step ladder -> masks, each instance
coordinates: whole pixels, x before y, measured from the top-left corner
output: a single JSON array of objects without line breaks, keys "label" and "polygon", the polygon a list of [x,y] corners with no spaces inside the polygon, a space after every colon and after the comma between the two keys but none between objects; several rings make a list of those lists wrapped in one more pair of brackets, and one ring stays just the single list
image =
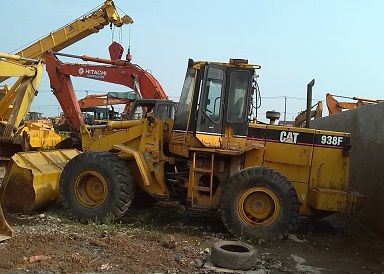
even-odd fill
[{"label": "step ladder", "polygon": [[[214,163],[214,153],[193,151],[192,168],[192,174],[193,172],[192,181],[192,208],[194,205],[194,201],[195,191],[206,192],[204,193],[209,193],[210,205],[212,205],[213,185]],[[198,185],[197,176],[199,174],[208,174],[210,178],[209,183],[209,187],[204,186],[200,186]],[[205,158],[205,160],[208,156],[210,159],[210,166],[206,168],[198,167],[196,165],[200,157],[201,158]]]}]

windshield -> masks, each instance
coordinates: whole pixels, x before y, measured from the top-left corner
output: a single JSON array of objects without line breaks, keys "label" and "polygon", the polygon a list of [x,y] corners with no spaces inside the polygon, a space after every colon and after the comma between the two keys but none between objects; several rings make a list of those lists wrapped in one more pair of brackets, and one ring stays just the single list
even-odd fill
[{"label": "windshield", "polygon": [[185,79],[180,99],[175,117],[175,120],[173,129],[186,131],[191,109],[193,93],[194,86],[196,73],[196,69],[190,68],[188,68]]}]

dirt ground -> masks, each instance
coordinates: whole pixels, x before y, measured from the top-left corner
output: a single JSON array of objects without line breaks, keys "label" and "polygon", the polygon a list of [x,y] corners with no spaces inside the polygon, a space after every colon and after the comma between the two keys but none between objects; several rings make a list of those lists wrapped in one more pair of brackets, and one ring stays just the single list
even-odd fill
[{"label": "dirt ground", "polygon": [[[160,203],[149,209],[132,209],[120,222],[106,225],[85,225],[72,221],[66,212],[59,208],[40,213],[25,215],[6,214],[6,217],[16,233],[13,238],[0,244],[0,273],[151,273],[210,273],[216,270],[203,265],[209,257],[210,249],[213,242],[225,239],[234,239],[227,233],[218,216],[191,216],[180,205],[168,203]],[[271,243],[260,241],[251,243],[258,251],[257,268],[248,273],[324,273],[328,272],[339,273],[384,273],[384,243],[365,229],[351,217],[338,214],[322,220],[301,219],[298,231],[282,241]]]}]

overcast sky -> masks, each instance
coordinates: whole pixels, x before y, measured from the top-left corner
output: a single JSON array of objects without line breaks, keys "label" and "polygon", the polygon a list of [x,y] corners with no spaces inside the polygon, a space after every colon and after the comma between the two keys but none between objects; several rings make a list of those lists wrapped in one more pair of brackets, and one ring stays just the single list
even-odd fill
[{"label": "overcast sky", "polygon": [[[263,103],[261,111],[263,117],[266,110],[284,111],[284,96],[288,96],[288,119],[292,119],[301,110],[305,109],[306,84],[315,77],[314,98],[325,100],[325,92],[341,95],[374,98],[383,98],[383,84],[384,38],[383,34],[384,18],[384,1],[361,1],[354,0],[322,1],[308,0],[297,1],[249,0],[171,1],[115,0],[115,4],[134,19],[135,23],[131,27],[131,47],[135,63],[151,71],[161,84],[171,99],[177,100],[181,90],[188,58],[196,60],[225,61],[231,58],[246,58],[252,63],[261,65],[259,81]],[[0,8],[3,12],[0,18],[1,47],[0,51],[10,52],[66,24],[102,3],[102,0],[77,1],[73,0],[60,1],[38,0],[40,1],[20,0],[16,1],[1,1]],[[85,54],[102,57],[108,57],[107,49],[112,40],[112,31],[107,27],[98,33],[90,36],[63,50],[62,52],[76,54]],[[58,105],[50,90],[46,74],[31,110],[43,112],[47,115],[57,115]],[[74,83],[79,99],[87,94],[83,90],[104,92],[109,91],[125,91],[125,87],[103,84],[96,81],[75,79]],[[124,27],[122,31],[122,45],[128,47],[129,27]],[[115,29],[114,38],[119,41],[119,31]]]}]

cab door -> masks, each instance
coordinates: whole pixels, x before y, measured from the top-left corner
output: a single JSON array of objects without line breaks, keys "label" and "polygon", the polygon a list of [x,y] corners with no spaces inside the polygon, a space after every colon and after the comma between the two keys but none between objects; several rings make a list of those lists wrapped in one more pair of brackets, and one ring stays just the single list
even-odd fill
[{"label": "cab door", "polygon": [[223,108],[225,89],[225,80],[226,76],[225,69],[217,66],[206,66],[204,74],[204,82],[201,90],[198,107],[198,111],[196,127],[196,137],[205,145],[211,147],[220,147],[222,135],[223,135]]},{"label": "cab door", "polygon": [[250,105],[251,92],[252,86],[252,72],[248,70],[230,69],[228,70],[227,81],[228,85],[225,97],[225,119],[223,119],[223,128],[230,132],[234,137],[243,137],[247,135],[248,125],[248,117]]}]

